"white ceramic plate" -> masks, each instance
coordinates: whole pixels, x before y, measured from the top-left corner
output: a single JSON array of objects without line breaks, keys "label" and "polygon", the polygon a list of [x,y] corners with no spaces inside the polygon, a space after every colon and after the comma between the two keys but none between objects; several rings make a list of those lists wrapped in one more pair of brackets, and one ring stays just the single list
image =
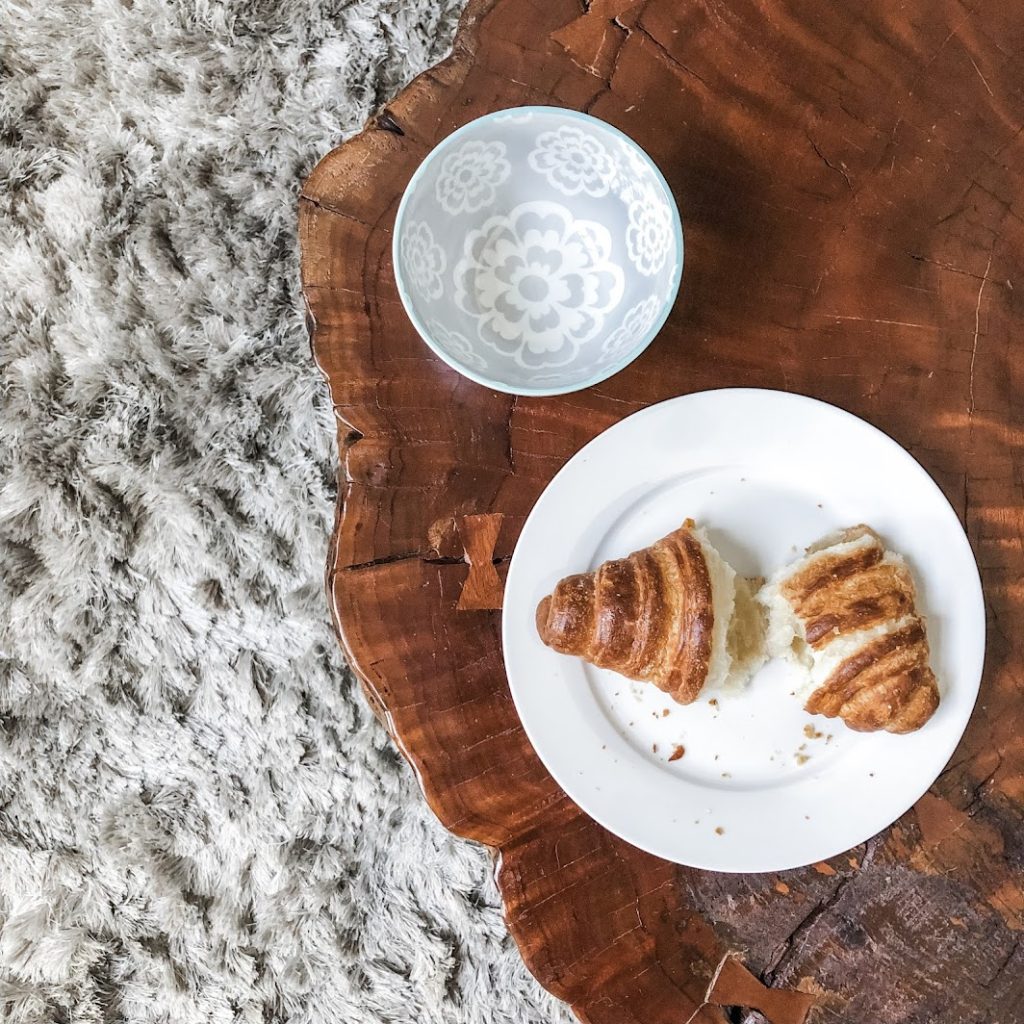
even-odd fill
[{"label": "white ceramic plate", "polygon": [[[623,420],[582,449],[553,479],[527,520],[511,563],[505,593],[503,623],[504,654],[511,691],[528,735],[549,771],[574,801],[605,827],[640,848],[678,863],[722,871],[775,871],[817,862],[863,842],[898,818],[927,790],[955,750],[976,700],[984,660],[985,616],[980,580],[971,548],[953,509],[924,469],[889,437],[853,415],[812,399],[773,391],[737,389],[700,393],[661,403]],[[864,522],[874,526],[893,549],[905,554],[916,577],[943,701],[924,728],[906,736],[855,733],[836,720],[808,715],[794,696],[794,669],[775,661],[764,668],[741,695],[679,706],[655,689],[549,650],[536,635],[535,608],[560,579],[647,546],[691,516],[739,573],[766,576],[827,532]],[[677,744],[685,748],[684,757],[667,760]],[[805,736],[807,724],[821,736]]]}]

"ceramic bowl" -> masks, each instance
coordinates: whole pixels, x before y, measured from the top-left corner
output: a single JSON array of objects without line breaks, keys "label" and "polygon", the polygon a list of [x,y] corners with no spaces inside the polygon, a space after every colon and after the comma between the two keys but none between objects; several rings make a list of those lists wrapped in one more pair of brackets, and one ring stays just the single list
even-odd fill
[{"label": "ceramic bowl", "polygon": [[670,190],[654,162],[631,139],[603,121],[573,111],[547,107],[524,107],[493,113],[468,123],[441,142],[417,169],[401,200],[394,233],[393,258],[400,297],[417,331],[438,356],[463,375],[490,388],[521,395],[553,395],[585,388],[615,374],[644,350],[661,328],[677,296],[683,263],[683,238],[679,214]]}]

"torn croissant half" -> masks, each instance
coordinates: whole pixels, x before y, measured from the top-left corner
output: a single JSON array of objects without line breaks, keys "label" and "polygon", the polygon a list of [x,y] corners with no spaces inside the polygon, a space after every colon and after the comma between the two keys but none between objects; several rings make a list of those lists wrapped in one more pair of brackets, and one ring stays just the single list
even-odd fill
[{"label": "torn croissant half", "polygon": [[620,559],[604,562],[597,570],[564,578],[537,608],[537,628],[544,643],[560,653],[579,656],[600,668],[611,669],[630,679],[650,682],[682,704],[692,703],[704,688],[740,687],[763,662],[764,615],[754,596],[759,582],[738,577],[691,519],[651,546]]},{"label": "torn croissant half", "polygon": [[916,611],[914,582],[902,557],[886,549],[876,532],[863,524],[824,539],[808,549],[804,557],[775,574],[757,597],[768,610],[768,654],[792,659],[807,672],[802,694],[807,712],[840,718],[854,730],[905,733],[921,728],[939,706],[939,691],[930,664],[924,621]]}]

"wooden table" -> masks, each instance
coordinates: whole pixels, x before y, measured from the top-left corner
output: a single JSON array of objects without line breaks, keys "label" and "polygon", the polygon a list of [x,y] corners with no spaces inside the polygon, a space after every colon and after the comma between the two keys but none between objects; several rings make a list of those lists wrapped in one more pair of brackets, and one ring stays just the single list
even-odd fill
[{"label": "wooden table", "polygon": [[[509,926],[531,971],[587,1021],[663,1024],[733,1019],[719,1005],[759,1006],[777,1024],[804,1017],[853,1024],[1024,1021],[1024,572],[1024,348],[1024,101],[1024,4],[1017,0],[877,0],[840,4],[810,0],[471,0],[451,58],[414,81],[363,133],[326,156],[303,188],[300,213],[303,277],[315,357],[331,385],[345,477],[327,579],[339,636],[376,710],[417,773],[427,799],[446,827],[500,851],[498,878]],[[696,389],[746,385],[794,390],[835,403],[880,426],[910,450],[936,478],[967,524],[983,573],[989,613],[989,655],[979,703],[963,743],[929,793],[890,830],[829,863],[775,875],[725,876],[676,867],[630,848],[585,817],[548,777],[520,727],[504,678],[499,641],[500,576],[526,514],[551,476],[583,443],[633,410]],[[678,198],[688,238],[681,300],[657,341],[627,370],[595,388],[558,399],[516,399],[467,383],[439,362],[416,336],[398,301],[390,257],[391,228],[400,194],[415,167],[434,144],[474,115],[525,102],[583,109],[624,129],[656,158]]]}]

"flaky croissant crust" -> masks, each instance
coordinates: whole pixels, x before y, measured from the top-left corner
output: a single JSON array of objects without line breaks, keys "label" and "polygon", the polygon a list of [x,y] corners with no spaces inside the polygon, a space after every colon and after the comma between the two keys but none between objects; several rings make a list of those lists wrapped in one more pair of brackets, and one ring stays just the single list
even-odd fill
[{"label": "flaky croissant crust", "polygon": [[631,679],[650,682],[684,705],[695,700],[707,676],[711,658],[714,621],[710,575],[700,543],[690,532],[694,522],[690,521],[652,545],[623,558],[603,563],[597,570],[564,578],[537,608],[537,628],[543,642],[558,652],[578,656],[599,667],[611,669]]},{"label": "flaky croissant crust", "polygon": [[837,639],[880,626],[887,631],[851,652],[810,695],[804,707],[811,713],[840,718],[850,727],[859,731],[885,730],[902,734],[922,727],[939,705],[939,690],[932,670],[924,624],[916,611],[914,582],[904,563],[887,558],[884,546],[874,531],[864,525],[845,531],[845,541],[866,541],[851,550],[827,550],[791,575],[781,586],[781,594],[789,601],[804,628],[808,645],[817,654]]}]

